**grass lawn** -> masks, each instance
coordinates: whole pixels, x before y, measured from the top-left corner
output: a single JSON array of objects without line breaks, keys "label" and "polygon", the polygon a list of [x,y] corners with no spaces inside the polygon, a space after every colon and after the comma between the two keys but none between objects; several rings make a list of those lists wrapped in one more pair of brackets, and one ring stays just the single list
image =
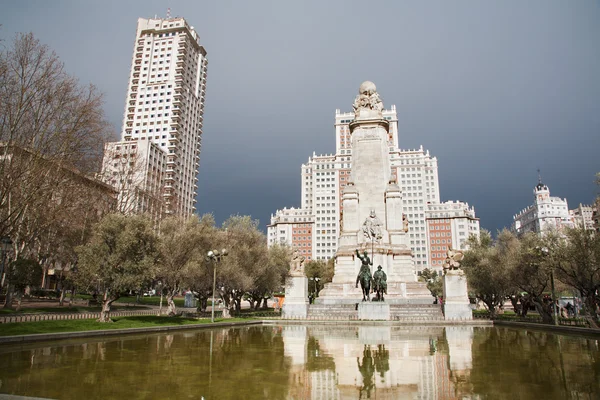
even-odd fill
[{"label": "grass lawn", "polygon": [[[195,319],[178,317],[154,316],[133,316],[129,317],[118,317],[113,319],[114,323],[98,323],[95,319],[77,320],[49,321],[14,323],[0,324],[0,336],[8,336],[48,333],[102,330],[167,326],[174,326],[200,324],[211,324],[210,319]],[[237,318],[221,319],[215,319],[215,322],[231,322],[248,321],[248,318]]]}]

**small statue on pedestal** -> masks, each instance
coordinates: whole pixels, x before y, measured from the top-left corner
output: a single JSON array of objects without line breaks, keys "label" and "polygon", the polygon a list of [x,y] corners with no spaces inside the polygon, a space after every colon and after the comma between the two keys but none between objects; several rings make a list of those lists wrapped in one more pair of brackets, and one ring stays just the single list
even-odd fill
[{"label": "small statue on pedestal", "polygon": [[293,252],[292,258],[290,264],[290,275],[300,277],[304,276],[304,265],[305,257],[300,254],[299,250],[295,249]]},{"label": "small statue on pedestal", "polygon": [[373,275],[373,290],[376,294],[374,301],[384,301],[384,294],[387,294],[387,277],[386,273],[382,270],[382,266],[379,264],[377,271]]},{"label": "small statue on pedestal", "polygon": [[450,272],[456,271],[455,274],[460,274],[463,272],[460,268],[460,262],[465,257],[462,251],[449,248],[447,251],[447,256],[444,263],[443,268],[446,274]]}]

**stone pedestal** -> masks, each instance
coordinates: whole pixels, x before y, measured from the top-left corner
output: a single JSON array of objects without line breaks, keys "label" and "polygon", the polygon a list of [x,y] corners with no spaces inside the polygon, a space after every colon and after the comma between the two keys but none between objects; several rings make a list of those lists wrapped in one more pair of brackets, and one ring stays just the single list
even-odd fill
[{"label": "stone pedestal", "polygon": [[308,278],[296,276],[286,278],[285,298],[282,310],[282,318],[294,318],[303,319],[307,317],[308,311]]},{"label": "stone pedestal", "polygon": [[361,302],[358,306],[358,320],[384,320],[386,321],[390,319],[390,307],[388,303],[384,302]]},{"label": "stone pedestal", "polygon": [[455,270],[448,270],[443,278],[444,308],[445,320],[472,320],[472,309],[471,309],[468,297],[467,282],[463,271],[459,269]]}]

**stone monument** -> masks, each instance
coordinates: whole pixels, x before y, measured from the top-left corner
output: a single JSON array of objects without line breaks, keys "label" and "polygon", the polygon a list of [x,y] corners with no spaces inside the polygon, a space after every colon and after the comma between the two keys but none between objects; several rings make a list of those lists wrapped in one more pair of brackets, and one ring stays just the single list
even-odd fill
[{"label": "stone monument", "polygon": [[370,80],[361,84],[353,106],[356,118],[349,124],[353,157],[350,179],[342,194],[342,208],[341,229],[336,256],[334,275],[332,282],[325,285],[317,302],[321,304],[344,304],[360,302],[362,297],[360,289],[356,287],[355,281],[361,266],[361,260],[354,254],[357,250],[361,253],[367,251],[374,266],[381,266],[387,277],[387,292],[385,303],[431,303],[431,296],[425,285],[418,281],[408,240],[408,220],[403,213],[403,202],[401,190],[391,173],[389,142],[389,122],[382,116],[383,104],[374,84]]},{"label": "stone monument", "polygon": [[464,257],[463,252],[450,248],[447,252],[447,257],[445,261],[444,268],[445,273],[443,279],[444,315],[446,320],[472,320],[472,311],[468,297],[467,281],[464,272],[460,267],[460,262]]},{"label": "stone monument", "polygon": [[287,318],[306,318],[308,311],[308,279],[304,273],[304,265],[305,257],[300,254],[298,250],[294,250],[290,264],[290,276],[286,278],[285,297],[284,303],[282,309],[282,317]]}]

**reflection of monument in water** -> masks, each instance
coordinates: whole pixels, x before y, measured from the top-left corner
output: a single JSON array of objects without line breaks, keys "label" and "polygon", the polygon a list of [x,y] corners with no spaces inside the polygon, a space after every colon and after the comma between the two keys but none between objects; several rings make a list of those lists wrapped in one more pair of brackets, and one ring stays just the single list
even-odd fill
[{"label": "reflection of monument in water", "polygon": [[317,303],[330,305],[355,303],[362,298],[360,289],[356,289],[356,280],[361,264],[355,253],[357,249],[362,253],[366,250],[372,262],[371,274],[381,265],[387,276],[387,289],[386,302],[392,304],[410,303],[415,304],[431,304],[432,298],[424,283],[418,282],[407,233],[409,221],[402,212],[403,206],[402,192],[391,172],[389,149],[389,123],[382,116],[383,104],[372,82],[366,81],[361,86],[354,104],[355,118],[350,124],[353,160],[350,180],[344,190],[342,196],[342,222],[335,264],[335,274],[331,283],[326,284],[324,289],[320,293]]},{"label": "reflection of monument in water", "polygon": [[469,376],[472,365],[472,354],[473,326],[439,327],[361,326],[311,326],[283,326],[283,333],[285,353],[295,366],[296,378],[289,389],[296,394],[302,391],[305,399],[448,399],[461,398],[455,383],[457,375],[464,381]]}]

